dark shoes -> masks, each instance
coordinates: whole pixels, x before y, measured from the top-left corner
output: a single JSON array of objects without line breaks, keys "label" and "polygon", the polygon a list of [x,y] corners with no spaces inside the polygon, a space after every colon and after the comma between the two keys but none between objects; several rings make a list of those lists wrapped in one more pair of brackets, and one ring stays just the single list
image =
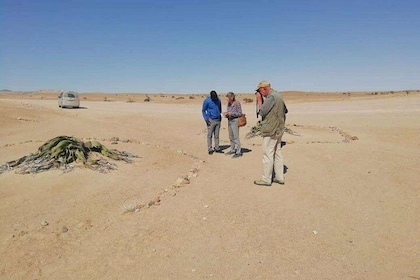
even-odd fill
[{"label": "dark shoes", "polygon": [[212,149],[208,151],[208,154],[211,155],[214,153],[224,153],[220,148],[218,149],[213,149],[215,150]]},{"label": "dark shoes", "polygon": [[234,150],[232,150],[226,153],[224,154],[227,155],[232,155],[236,153]]},{"label": "dark shoes", "polygon": [[242,157],[242,154],[235,154],[231,157],[233,158],[237,158]]}]

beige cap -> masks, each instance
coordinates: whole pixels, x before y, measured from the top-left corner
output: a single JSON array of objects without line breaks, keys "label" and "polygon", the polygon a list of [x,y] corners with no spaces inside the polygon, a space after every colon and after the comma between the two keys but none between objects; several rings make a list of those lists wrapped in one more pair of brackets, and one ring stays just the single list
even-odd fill
[{"label": "beige cap", "polygon": [[269,82],[265,81],[261,81],[258,85],[255,90],[257,91],[261,88],[265,87],[269,87],[271,86]]}]

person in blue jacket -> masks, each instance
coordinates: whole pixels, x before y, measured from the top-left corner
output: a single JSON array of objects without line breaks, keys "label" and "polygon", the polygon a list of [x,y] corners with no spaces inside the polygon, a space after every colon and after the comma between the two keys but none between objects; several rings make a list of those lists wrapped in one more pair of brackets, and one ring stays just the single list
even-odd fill
[{"label": "person in blue jacket", "polygon": [[[209,97],[204,100],[202,106],[202,115],[206,123],[207,127],[207,140],[208,152],[211,156],[214,152],[219,153],[224,153],[220,148],[219,143],[219,136],[221,124],[221,102],[216,92],[217,91],[212,90]],[[212,141],[214,135],[214,150],[212,146],[213,139]]]}]

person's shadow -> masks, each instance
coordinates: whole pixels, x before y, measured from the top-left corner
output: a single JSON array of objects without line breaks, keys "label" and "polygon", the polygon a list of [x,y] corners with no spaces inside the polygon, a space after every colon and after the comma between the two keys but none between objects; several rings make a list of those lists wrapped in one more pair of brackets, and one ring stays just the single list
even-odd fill
[{"label": "person's shadow", "polygon": [[[252,151],[251,149],[245,148],[241,148],[241,153],[248,153]],[[230,145],[222,145],[221,144],[220,149],[223,151],[230,148]]]},{"label": "person's shadow", "polygon": [[78,106],[80,107],[60,107],[60,109],[69,110],[78,110],[83,109],[87,109],[89,108],[82,106]]}]

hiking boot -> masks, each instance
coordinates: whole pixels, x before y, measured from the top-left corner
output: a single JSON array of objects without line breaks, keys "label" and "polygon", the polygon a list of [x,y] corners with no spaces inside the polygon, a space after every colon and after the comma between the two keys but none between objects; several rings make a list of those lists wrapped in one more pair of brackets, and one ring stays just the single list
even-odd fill
[{"label": "hiking boot", "polygon": [[214,150],[209,150],[208,153],[210,155],[212,155],[214,152]]},{"label": "hiking boot", "polygon": [[271,183],[269,183],[263,180],[256,180],[258,181],[254,181],[255,186],[256,185],[263,186],[271,186]]},{"label": "hiking boot", "polygon": [[273,179],[273,183],[275,183],[283,185],[285,184],[285,181],[283,180]]},{"label": "hiking boot", "polygon": [[214,152],[219,153],[223,153],[221,154],[225,153],[220,149],[215,149]]},{"label": "hiking boot", "polygon": [[236,154],[231,157],[233,158],[237,158],[242,157],[242,154]]}]

